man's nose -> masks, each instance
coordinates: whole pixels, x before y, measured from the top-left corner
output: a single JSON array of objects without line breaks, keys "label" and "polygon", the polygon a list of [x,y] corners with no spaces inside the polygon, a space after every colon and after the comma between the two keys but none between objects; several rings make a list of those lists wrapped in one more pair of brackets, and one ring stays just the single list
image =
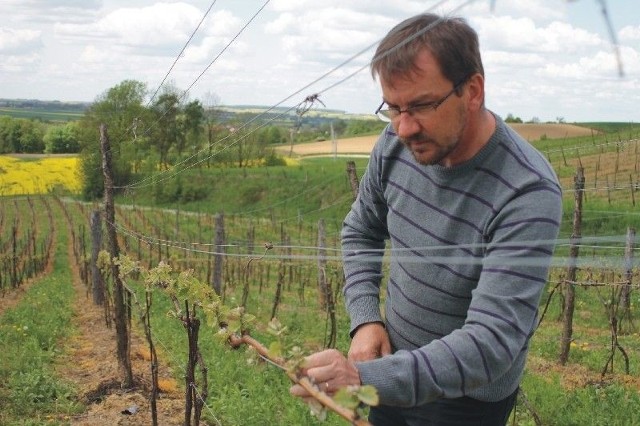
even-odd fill
[{"label": "man's nose", "polygon": [[418,122],[409,112],[403,111],[396,119],[394,125],[397,135],[401,138],[407,138],[415,134],[420,131],[420,126]]}]

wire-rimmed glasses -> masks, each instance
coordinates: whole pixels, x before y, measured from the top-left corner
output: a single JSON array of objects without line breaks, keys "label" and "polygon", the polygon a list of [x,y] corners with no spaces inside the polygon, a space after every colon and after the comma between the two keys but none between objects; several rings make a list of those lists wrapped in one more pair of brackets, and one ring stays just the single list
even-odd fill
[{"label": "wire-rimmed glasses", "polygon": [[391,107],[383,108],[385,104],[384,100],[375,111],[375,113],[382,121],[391,122],[399,118],[403,112],[418,120],[426,118],[432,111],[436,111],[438,107],[448,99],[453,93],[457,92],[468,79],[465,78],[453,87],[448,93],[438,100],[429,102],[416,104],[404,109],[396,107]]}]

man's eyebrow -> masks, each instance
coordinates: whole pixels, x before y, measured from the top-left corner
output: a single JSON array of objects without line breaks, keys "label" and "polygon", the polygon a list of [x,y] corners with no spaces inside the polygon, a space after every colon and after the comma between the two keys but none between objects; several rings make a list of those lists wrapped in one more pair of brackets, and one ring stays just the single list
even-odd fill
[{"label": "man's eyebrow", "polygon": [[[433,103],[437,101],[436,99],[433,99],[433,95],[429,94],[425,94],[415,98],[407,104],[407,107],[410,107],[418,105],[427,104]],[[393,108],[398,108],[400,107],[396,104],[395,104],[388,102],[383,96],[383,100],[386,105]]]}]

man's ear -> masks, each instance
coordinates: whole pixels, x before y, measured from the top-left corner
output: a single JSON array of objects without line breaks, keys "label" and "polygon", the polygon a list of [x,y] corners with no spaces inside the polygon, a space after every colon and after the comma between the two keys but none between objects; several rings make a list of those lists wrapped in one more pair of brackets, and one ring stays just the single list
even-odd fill
[{"label": "man's ear", "polygon": [[484,90],[484,78],[481,74],[477,73],[470,77],[467,83],[467,90],[469,95],[469,99],[468,103],[469,107],[472,111],[477,111],[481,110],[484,105],[484,99],[485,95]]}]

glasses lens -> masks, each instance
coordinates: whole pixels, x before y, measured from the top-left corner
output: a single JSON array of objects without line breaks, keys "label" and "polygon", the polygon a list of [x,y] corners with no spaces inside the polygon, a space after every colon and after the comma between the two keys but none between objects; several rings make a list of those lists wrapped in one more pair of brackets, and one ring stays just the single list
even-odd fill
[{"label": "glasses lens", "polygon": [[416,105],[410,108],[410,114],[415,118],[419,120],[425,119],[434,112],[439,105],[439,103],[425,103],[427,104]]},{"label": "glasses lens", "polygon": [[385,122],[391,122],[392,120],[392,112],[388,109],[379,109],[376,114],[379,119]]}]

